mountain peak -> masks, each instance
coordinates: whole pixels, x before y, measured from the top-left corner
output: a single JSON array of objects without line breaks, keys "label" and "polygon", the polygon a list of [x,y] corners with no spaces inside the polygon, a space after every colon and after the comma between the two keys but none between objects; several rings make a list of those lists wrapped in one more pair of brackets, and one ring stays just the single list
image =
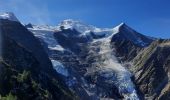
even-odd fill
[{"label": "mountain peak", "polygon": [[29,28],[33,28],[33,25],[30,23],[24,25],[26,26],[24,27]]},{"label": "mountain peak", "polygon": [[18,23],[18,20],[15,15],[11,12],[8,12],[4,13],[0,13],[0,19],[7,19],[11,21],[17,21]]},{"label": "mountain peak", "polygon": [[123,22],[118,25],[119,26],[123,26],[127,25]]},{"label": "mountain peak", "polygon": [[150,38],[146,36],[141,34],[142,33],[139,33],[124,23],[122,23],[120,24],[114,28],[114,30],[116,34],[112,39],[112,41],[117,40],[127,40],[133,42],[133,43],[143,47],[146,46],[148,46],[153,40]]},{"label": "mountain peak", "polygon": [[70,28],[78,25],[79,26],[88,26],[82,22],[78,20],[70,19],[65,19],[67,20],[63,20],[59,25],[60,26],[64,26],[66,28]]},{"label": "mountain peak", "polygon": [[130,32],[134,32],[134,30],[127,25],[127,24],[123,22],[121,23],[114,28],[114,31],[115,29],[116,33],[119,33],[121,31],[125,31],[125,30]]},{"label": "mountain peak", "polygon": [[61,24],[71,24],[76,23],[80,23],[80,21],[72,19],[66,19],[62,21]]},{"label": "mountain peak", "polygon": [[67,20],[64,20],[57,26],[61,27],[59,26],[64,26],[65,29],[76,29],[78,32],[83,33],[84,33],[96,30],[97,28],[94,26],[83,23],[82,21],[70,19],[65,19]]},{"label": "mountain peak", "polygon": [[120,24],[115,27],[117,27],[121,28],[122,27],[130,27],[124,22],[120,23]]}]

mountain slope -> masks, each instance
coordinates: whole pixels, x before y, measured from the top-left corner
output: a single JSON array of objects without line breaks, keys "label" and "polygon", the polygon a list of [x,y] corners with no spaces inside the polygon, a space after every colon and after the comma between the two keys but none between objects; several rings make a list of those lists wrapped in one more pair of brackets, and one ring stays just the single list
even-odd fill
[{"label": "mountain slope", "polygon": [[128,61],[132,60],[136,55],[137,57],[138,52],[139,52],[144,48],[151,44],[152,40],[153,41],[155,40],[151,38],[141,34],[142,33],[139,33],[134,30],[128,26],[124,23],[122,23],[113,29],[117,30],[116,34],[112,36],[112,40],[111,41],[112,45],[116,48],[117,54],[117,56],[121,58],[124,61]]},{"label": "mountain slope", "polygon": [[38,39],[34,37],[32,33],[29,31],[22,25],[18,22],[5,20],[1,20],[1,32],[6,34],[11,38],[13,39],[21,45],[32,52],[40,63],[42,67],[40,67],[50,71],[52,69],[46,69],[51,67],[47,67],[52,65],[51,64],[51,63],[49,59],[48,60],[48,55],[43,50],[43,48],[40,43]]},{"label": "mountain slope", "polygon": [[122,23],[116,27],[114,28],[117,29],[117,34],[112,37],[112,41],[127,40],[128,40],[139,46],[143,46],[144,47],[149,45],[152,41],[152,39],[137,32],[128,26],[124,23]]},{"label": "mountain slope", "polygon": [[170,89],[169,88],[169,83],[170,75],[169,77],[170,67],[169,69],[170,64],[169,59],[170,61],[170,54],[169,52],[170,48],[170,44],[169,46],[170,41],[168,40],[158,40],[153,43],[147,48],[140,53],[134,60],[134,64],[135,66],[133,70],[135,71],[135,79],[136,83],[141,91],[145,96],[145,98],[150,99],[155,99],[168,100],[169,98]]},{"label": "mountain slope", "polygon": [[0,20],[0,27],[1,45],[0,72],[0,99],[5,99],[5,100],[10,96],[12,95],[13,99],[17,98],[17,100],[33,100],[41,100],[48,99],[46,100],[65,99],[74,99],[75,97],[72,92],[68,89],[60,75],[55,72],[50,61],[39,40],[33,36],[34,35],[30,32],[22,25],[17,21],[10,20],[5,18],[1,19]]}]

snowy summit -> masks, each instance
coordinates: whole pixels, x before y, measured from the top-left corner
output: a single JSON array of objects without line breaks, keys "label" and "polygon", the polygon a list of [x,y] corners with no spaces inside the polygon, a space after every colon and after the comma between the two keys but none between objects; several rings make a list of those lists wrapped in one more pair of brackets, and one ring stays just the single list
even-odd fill
[{"label": "snowy summit", "polygon": [[18,23],[18,20],[14,14],[10,12],[5,12],[7,13],[0,13],[0,19],[6,19],[12,21],[17,21]]},{"label": "snowy summit", "polygon": [[91,25],[88,25],[80,21],[75,20],[71,19],[65,19],[67,20],[63,20],[58,26],[64,26],[65,29],[75,29],[81,33],[87,33],[87,32],[96,30],[97,28]]}]

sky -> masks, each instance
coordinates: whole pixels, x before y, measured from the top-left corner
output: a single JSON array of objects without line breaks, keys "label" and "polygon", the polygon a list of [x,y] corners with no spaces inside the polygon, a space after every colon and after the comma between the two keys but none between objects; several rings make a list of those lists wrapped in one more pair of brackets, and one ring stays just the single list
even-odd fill
[{"label": "sky", "polygon": [[30,23],[37,24],[41,24],[56,25],[60,22],[65,19],[70,19],[79,20],[87,24],[90,24],[98,27],[105,28],[111,28],[116,26],[123,22],[137,31],[143,34],[150,36],[161,38],[170,38],[170,0],[0,0],[0,11],[1,13],[6,12],[13,12],[20,21],[20,22],[25,24]]}]

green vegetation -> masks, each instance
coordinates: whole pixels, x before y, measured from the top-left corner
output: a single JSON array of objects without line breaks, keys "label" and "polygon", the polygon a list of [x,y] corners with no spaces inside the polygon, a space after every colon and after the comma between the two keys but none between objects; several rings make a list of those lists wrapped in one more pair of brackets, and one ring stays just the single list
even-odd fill
[{"label": "green vegetation", "polygon": [[17,97],[13,95],[12,95],[10,92],[7,96],[3,97],[0,96],[0,100],[17,100]]},{"label": "green vegetation", "polygon": [[17,80],[17,81],[21,83],[26,81],[27,80],[29,75],[30,75],[30,72],[24,70],[23,73],[19,74],[18,73]]},{"label": "green vegetation", "polygon": [[[2,61],[0,62],[0,66],[3,65],[2,75],[0,76],[0,80],[2,80],[0,84],[0,91],[1,97],[0,95],[0,100],[29,100],[33,99],[37,100],[54,100],[58,98],[69,99],[75,99],[75,95],[74,95],[68,90],[59,83],[57,79],[50,77],[46,76],[42,76],[47,78],[46,79],[45,81],[39,81],[39,77],[42,77],[40,73],[38,77],[29,70],[25,70],[21,71],[17,70],[13,67],[6,63]],[[55,98],[51,91],[55,91],[56,96]],[[51,86],[49,86],[45,84],[49,84]],[[4,94],[2,96],[2,93],[6,93]]]}]

